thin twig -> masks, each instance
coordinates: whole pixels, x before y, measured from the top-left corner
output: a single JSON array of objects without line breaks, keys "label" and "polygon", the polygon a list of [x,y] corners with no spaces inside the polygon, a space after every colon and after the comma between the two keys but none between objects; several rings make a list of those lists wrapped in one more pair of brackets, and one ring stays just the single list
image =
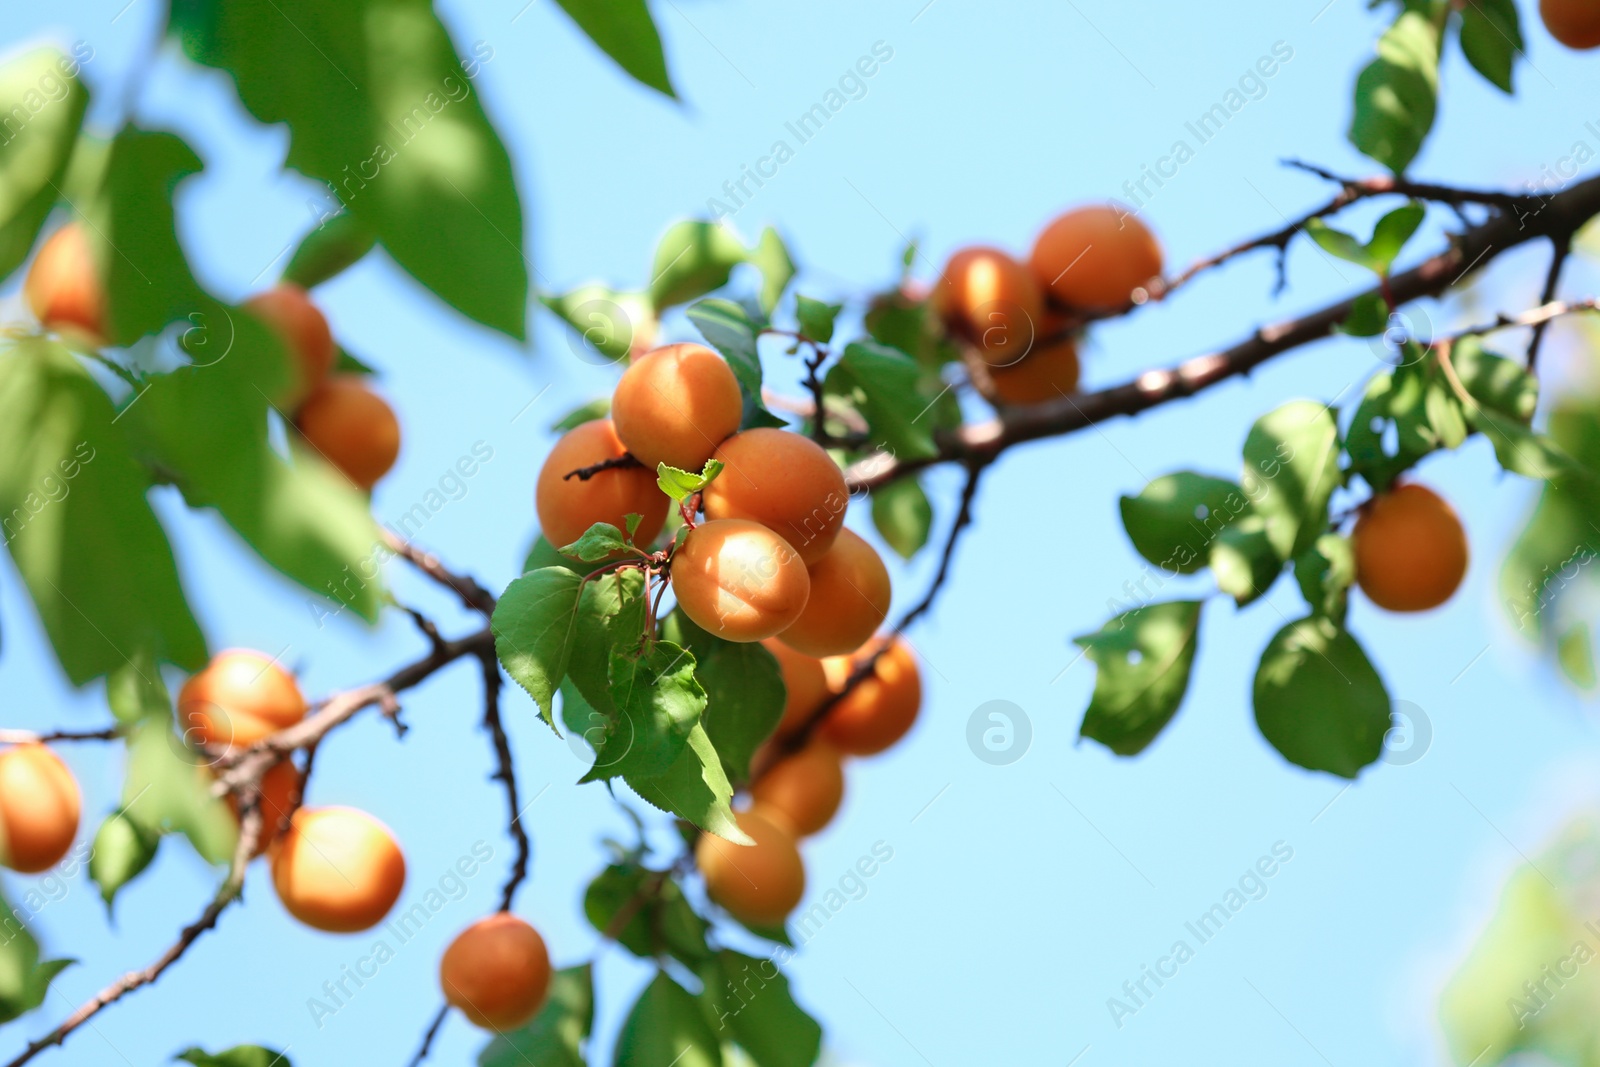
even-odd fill
[{"label": "thin twig", "polygon": [[449,1012],[449,1004],[441,1006],[433,1018],[424,1035],[421,1045],[409,1063],[409,1067],[418,1067],[427,1057],[431,1049],[432,1044],[441,1028]]},{"label": "thin twig", "polygon": [[604,460],[588,466],[571,471],[563,475],[563,480],[569,480],[573,478],[586,482],[597,474],[607,470],[620,469],[643,468],[644,464],[630,453],[624,453],[622,456]]},{"label": "thin twig", "polygon": [[420,571],[456,594],[465,606],[488,617],[492,616],[497,599],[471,577],[454,573],[444,566],[438,557],[415,546],[388,529],[383,529],[384,542],[388,548],[404,558]]},{"label": "thin twig", "polygon": [[481,654],[484,683],[484,707],[483,726],[489,731],[497,760],[497,772],[491,777],[503,783],[509,813],[508,828],[516,847],[511,870],[502,889],[500,911],[510,911],[517,890],[529,874],[530,840],[522,823],[517,781],[511,748],[500,714],[499,696],[502,684],[498,660],[492,648]]},{"label": "thin twig", "polygon": [[107,727],[95,730],[58,730],[39,732],[20,729],[0,729],[0,744],[9,744],[16,745],[34,743],[82,742],[87,741],[113,741],[123,737],[122,727]]},{"label": "thin twig", "polygon": [[[1555,302],[1562,269],[1570,253],[1571,247],[1571,235],[1557,235],[1551,239],[1551,257],[1544,286],[1541,293],[1541,305],[1549,305]],[[1539,351],[1550,319],[1545,319],[1534,325],[1526,355],[1526,367],[1531,372],[1535,370]]]}]

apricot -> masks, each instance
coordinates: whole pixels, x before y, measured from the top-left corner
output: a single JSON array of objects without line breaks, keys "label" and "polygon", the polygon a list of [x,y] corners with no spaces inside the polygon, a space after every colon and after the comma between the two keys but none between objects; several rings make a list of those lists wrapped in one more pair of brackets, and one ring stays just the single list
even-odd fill
[{"label": "apricot", "polygon": [[703,492],[703,507],[709,519],[746,519],[765,525],[787,540],[807,566],[824,556],[842,528],[849,497],[843,474],[824,449],[800,434],[774,428],[757,428],[738,433],[723,443],[713,455],[727,466]]},{"label": "apricot", "polygon": [[776,635],[794,623],[806,606],[811,582],[799,556],[784,539],[758,523],[738,518],[707,521],[686,534],[671,558],[671,582],[680,608],[700,627],[732,642],[754,642]]},{"label": "apricot", "polygon": [[1068,211],[1049,223],[1037,238],[1029,262],[1037,282],[1056,300],[1070,308],[1093,311],[1110,311],[1123,307],[1133,299],[1135,289],[1144,288],[1160,276],[1163,264],[1162,249],[1153,234],[1135,216],[1114,204],[1084,206]]},{"label": "apricot", "polygon": [[74,221],[61,226],[41,246],[25,279],[24,294],[27,304],[44,327],[71,338],[78,339],[94,348],[106,344],[106,292],[88,236],[82,224]]},{"label": "apricot", "polygon": [[330,377],[315,388],[297,411],[295,422],[306,441],[358,488],[369,491],[393,466],[400,451],[401,427],[391,407],[367,386],[361,375],[343,374]]},{"label": "apricot", "polygon": [[1600,46],[1600,7],[1591,0],[1540,0],[1540,14],[1546,28],[1555,39],[1567,47],[1577,50],[1586,50]]},{"label": "apricot", "polygon": [[1017,363],[1002,367],[991,368],[989,372],[995,399],[1004,404],[1015,405],[1036,404],[1072,395],[1077,390],[1080,368],[1076,342],[1070,338],[1035,348]]},{"label": "apricot", "polygon": [[337,359],[337,348],[327,319],[311,300],[305,289],[293,283],[281,282],[274,287],[247,300],[243,306],[262,320],[279,336],[287,351],[294,374],[293,384],[280,398],[280,407],[293,413],[330,374]]},{"label": "apricot", "polygon": [[[284,830],[286,819],[290,817],[290,810],[301,787],[301,776],[297,767],[288,759],[273,766],[263,775],[257,802],[261,812],[262,821],[257,854],[265,852]],[[240,814],[237,797],[230,793],[228,802],[237,820]]]},{"label": "apricot", "polygon": [[977,346],[988,363],[999,366],[1015,362],[1033,343],[1039,333],[1044,311],[1041,290],[1030,269],[1002,250],[979,246],[960,249],[951,256],[933,293],[934,305],[950,331]]},{"label": "apricot", "polygon": [[614,468],[597,472],[586,480],[563,476],[607,460],[620,459],[626,452],[609,418],[586,422],[565,433],[553,446],[539,474],[535,494],[536,507],[543,534],[549,543],[559,549],[578,540],[589,527],[598,522],[607,522],[626,532],[626,515],[633,512],[642,516],[634,541],[642,546],[652,543],[664,525],[670,500],[659,488],[655,471],[641,467]]},{"label": "apricot", "polygon": [[798,729],[829,696],[830,691],[822,660],[795,650],[776,638],[769,638],[760,642],[777,660],[786,692],[783,713],[773,735],[779,737],[788,736]]},{"label": "apricot", "polygon": [[683,470],[699,472],[720,443],[738,430],[742,415],[742,398],[735,374],[720,355],[701,344],[683,343],[661,347],[638,357],[620,378],[613,397],[611,415],[617,436],[631,453],[653,472],[662,461]]},{"label": "apricot", "polygon": [[60,758],[43,744],[29,742],[0,752],[0,864],[23,873],[39,873],[57,864],[70,850],[78,829],[81,810],[81,794],[75,778]]},{"label": "apricot", "polygon": [[805,872],[793,835],[780,823],[774,821],[756,807],[735,814],[739,828],[755,842],[751,845],[737,845],[708,833],[701,836],[695,850],[696,865],[704,876],[709,897],[743,923],[760,926],[780,926],[804,896]]},{"label": "apricot", "polygon": [[551,979],[551,964],[545,941],[534,927],[514,915],[503,912],[479,920],[458,934],[442,954],[439,967],[440,981],[447,1003],[461,1010],[474,1025],[498,1032],[520,1028],[536,1016],[547,997]]},{"label": "apricot", "polygon": [[890,607],[891,589],[889,573],[878,553],[861,537],[847,528],[842,529],[829,552],[808,568],[811,592],[802,613],[777,639],[796,650],[817,657],[845,654],[862,647],[884,620]]},{"label": "apricot", "polygon": [[797,838],[817,833],[829,823],[837,812],[843,799],[844,779],[841,755],[825,742],[812,740],[799,751],[776,762],[751,787],[752,801],[770,818],[780,822]]},{"label": "apricot", "polygon": [[1376,605],[1391,611],[1424,611],[1446,602],[1459,586],[1468,567],[1468,545],[1462,524],[1450,505],[1431,490],[1418,484],[1404,484],[1372,499],[1362,508],[1352,535],[1357,585]]},{"label": "apricot", "polygon": [[367,813],[346,807],[302,808],[296,811],[286,832],[271,849],[272,879],[279,899],[292,916],[310,927],[329,932],[354,932],[371,928],[383,919],[400,895],[405,879],[405,857],[388,828]]},{"label": "apricot", "polygon": [[234,649],[217,653],[203,669],[190,677],[180,689],[177,706],[179,727],[187,738],[201,743],[229,747],[246,747],[299,722],[306,714],[307,704],[294,677],[271,658],[260,652]]},{"label": "apricot", "polygon": [[[895,638],[877,659],[871,673],[830,708],[819,727],[820,736],[842,752],[853,755],[872,755],[887,749],[907,733],[915,721],[920,709],[922,693],[920,676],[913,653],[903,640]],[[840,689],[857,664],[872,653],[868,648],[852,660],[837,657],[824,661],[834,687]]]}]

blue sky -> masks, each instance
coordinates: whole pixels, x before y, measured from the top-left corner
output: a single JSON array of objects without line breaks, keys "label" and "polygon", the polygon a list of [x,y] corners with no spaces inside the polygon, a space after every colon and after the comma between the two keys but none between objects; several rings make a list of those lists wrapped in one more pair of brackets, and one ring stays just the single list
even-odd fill
[{"label": "blue sky", "polygon": [[[1248,693],[1259,649],[1302,605],[1290,580],[1247,612],[1209,603],[1189,699],[1164,736],[1135,761],[1074,740],[1094,677],[1069,638],[1096,629],[1143,566],[1118,527],[1116,498],[1173,469],[1237,474],[1239,444],[1254,417],[1291,397],[1352,401],[1377,359],[1364,341],[1314,345],[1195,401],[1017,451],[988,475],[944,600],[911,636],[924,658],[928,702],[914,734],[891,754],[851,765],[844,814],[805,850],[815,897],[882,841],[894,854],[791,964],[797,997],[822,1020],[840,1062],[876,1065],[1147,1062],[1412,1065],[1444,1062],[1434,1020],[1437,990],[1492,905],[1507,870],[1595,797],[1593,709],[1560,685],[1509,626],[1494,596],[1497,568],[1536,491],[1499,471],[1483,441],[1427,465],[1421,477],[1458,506],[1474,548],[1467,584],[1444,609],[1421,617],[1388,617],[1357,601],[1351,623],[1397,697],[1423,709],[1433,741],[1419,762],[1374,767],[1354,785],[1287,766],[1255,732]],[[822,1],[789,11],[735,0],[666,0],[656,6],[682,105],[629,84],[549,3],[441,3],[462,53],[481,40],[494,50],[476,84],[511,150],[526,204],[535,280],[557,291],[591,280],[642,285],[658,235],[787,138],[795,152],[732,220],[749,240],[770,223],[789,237],[807,295],[839,299],[884,283],[907,235],[924,240],[923,278],[959,245],[983,240],[1023,252],[1042,223],[1067,204],[1118,195],[1184,137],[1195,152],[1142,208],[1176,265],[1282,223],[1327,195],[1321,183],[1278,165],[1289,156],[1370,174],[1343,139],[1351,83],[1380,27],[1358,0],[1242,0],[1225,8],[1082,0],[1061,5]],[[409,903],[482,840],[496,857],[335,1016],[314,1023],[305,1001],[371,949],[369,937],[316,935],[287,919],[258,868],[239,907],[173,972],[40,1061],[69,1066],[160,1062],[186,1045],[285,1044],[296,1064],[404,1062],[438,1001],[435,960],[453,932],[493,906],[509,847],[469,666],[405,696],[405,740],[369,716],[323,746],[310,801],[362,806],[395,828],[409,855]],[[532,487],[553,420],[611,384],[544,316],[527,351],[458,319],[376,255],[318,292],[344,344],[377,367],[405,426],[404,455],[373,502],[379,518],[398,518],[480,441],[493,457],[416,537],[495,589],[514,577],[533,528]],[[139,114],[188,136],[208,165],[180,194],[181,235],[204,280],[237,299],[309,224],[314,185],[279,172],[287,134],[248,124],[222,75],[190,69],[166,51]],[[284,653],[314,695],[379,677],[422,647],[406,620],[319,622],[302,594],[267,571],[219,521],[156,495],[211,642]],[[1531,54],[1511,103],[1449,55],[1440,121],[1415,173],[1482,187],[1538,183],[1582,142],[1600,148],[1600,68],[1550,41],[1524,3]],[[559,964],[587,958],[595,943],[578,901],[625,822],[602,790],[572,786],[584,767],[517,692],[507,704],[536,853],[518,910],[543,930]],[[1086,365],[1090,388],[1195,354],[1362,285],[1357,271],[1297,245],[1287,294],[1273,301],[1271,259],[1242,261],[1145,314],[1096,331]],[[40,1013],[8,1028],[8,1051],[166,944],[209,892],[214,875],[172,843],[156,869],[123,894],[112,927],[83,877],[35,918],[49,952],[79,958]],[[89,41],[102,119],[159,15],[156,0],[66,0],[7,8],[0,40]],[[0,569],[5,726],[101,723],[102,694],[68,690],[9,568]],[[1274,848],[1292,852],[1249,903],[1119,1028],[1106,1004]],[[1437,329],[1531,304],[1545,253],[1528,249],[1491,270],[1469,300],[1425,308]],[[1015,702],[1033,727],[1030,751],[1008,767],[978,761],[965,743],[968,717],[990,699]],[[860,93],[803,145],[784,130],[878,44],[892,51]],[[1217,134],[1201,146],[1186,127],[1276,48],[1293,53]],[[600,1033],[611,1034],[647,971],[613,947],[601,955]],[[86,788],[86,822],[113,804],[120,773],[112,752],[80,747],[67,754]],[[461,632],[474,622],[405,570],[391,572],[396,593]],[[1544,361],[1553,382],[1581,378],[1582,338],[1558,328]],[[435,1063],[467,1062],[481,1038],[457,1018],[440,1038]],[[918,597],[932,567],[894,566],[897,611]],[[941,527],[954,513],[955,472],[927,476]],[[1580,263],[1567,276],[1571,294],[1593,293],[1595,271]],[[1204,591],[1203,579],[1180,579],[1174,595]]]}]

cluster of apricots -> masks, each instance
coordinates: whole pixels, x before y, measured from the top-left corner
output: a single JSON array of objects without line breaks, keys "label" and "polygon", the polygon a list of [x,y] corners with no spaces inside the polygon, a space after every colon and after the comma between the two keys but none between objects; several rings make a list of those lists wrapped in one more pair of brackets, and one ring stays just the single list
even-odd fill
[{"label": "cluster of apricots", "polygon": [[[345,934],[369,929],[383,920],[400,896],[406,877],[405,856],[390,830],[371,815],[351,807],[299,807],[302,779],[294,764],[286,760],[273,766],[263,777],[259,799],[263,821],[263,848],[268,854],[274,888],[285,909],[300,922],[318,930]],[[547,995],[551,970],[547,948],[537,931],[522,919],[499,912],[473,924],[457,936],[441,958],[440,979],[446,1000],[479,1026],[501,1030],[520,1026],[536,1014]],[[186,737],[214,751],[244,749],[300,722],[308,709],[295,678],[265,654],[244,649],[220,652],[181,688],[177,716]],[[3,795],[3,760],[0,756],[0,791]]]},{"label": "cluster of apricots", "polygon": [[1417,483],[1404,483],[1374,497],[1361,507],[1352,535],[1357,586],[1377,605],[1389,611],[1412,612],[1429,610],[1446,602],[1461,584],[1468,566],[1468,544],[1462,523],[1451,505],[1431,490]]},{"label": "cluster of apricots", "polygon": [[1542,21],[1550,34],[1561,43],[1574,50],[1586,50],[1600,47],[1600,7],[1591,0],[1540,0],[1540,13]]},{"label": "cluster of apricots", "polygon": [[[325,316],[300,286],[283,282],[245,302],[244,307],[274,331],[289,352],[294,373],[294,383],[275,398],[275,406],[289,415],[306,441],[359,488],[369,491],[398,459],[401,429],[392,408],[356,374],[333,373],[339,351]],[[41,324],[71,342],[94,349],[107,345],[107,296],[90,242],[81,224],[72,221],[56,230],[40,247],[24,283],[25,299]]]},{"label": "cluster of apricots", "polygon": [[968,246],[953,253],[932,293],[933,304],[950,333],[968,346],[988,376],[987,395],[1004,405],[1028,405],[1054,400],[1076,391],[1080,373],[1078,342],[1072,328],[1083,316],[1110,313],[1144,299],[1161,277],[1164,256],[1156,238],[1133,214],[1113,204],[1079,206],[1060,215],[1039,233],[1026,264],[997,247]]}]

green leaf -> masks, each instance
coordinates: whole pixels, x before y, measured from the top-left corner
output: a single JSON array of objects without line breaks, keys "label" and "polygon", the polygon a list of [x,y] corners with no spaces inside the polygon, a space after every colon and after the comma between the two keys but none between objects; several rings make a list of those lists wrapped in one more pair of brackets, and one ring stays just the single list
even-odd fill
[{"label": "green leaf", "polygon": [[641,798],[662,810],[686,820],[701,829],[738,844],[749,844],[753,841],[739,829],[729,805],[733,791],[716,750],[703,725],[695,724],[682,751],[665,773],[652,777],[626,776],[627,783]]},{"label": "green leaf", "polygon": [[1353,302],[1352,310],[1338,328],[1340,332],[1350,336],[1363,337],[1374,337],[1383,334],[1387,328],[1390,311],[1388,304],[1381,294],[1373,292],[1359,295]]},{"label": "green leaf", "polygon": [[750,1056],[757,1067],[812,1067],[820,1056],[823,1028],[794,1001],[788,980],[772,959],[761,959],[726,949],[719,951],[713,962],[700,970],[705,989],[703,996],[720,1032],[730,1029],[734,1039]]},{"label": "green leaf", "polygon": [[554,729],[553,698],[566,673],[578,635],[577,615],[585,581],[575,571],[554,566],[535,570],[512,581],[498,600],[491,623],[498,657],[508,674],[532,696],[544,721]]},{"label": "green leaf", "polygon": [[0,1023],[8,1022],[41,1005],[56,974],[76,961],[67,959],[40,962],[40,947],[21,916],[16,913],[4,897],[0,895],[0,913],[7,936],[0,943]]},{"label": "green leaf", "polygon": [[642,84],[674,99],[678,97],[671,83],[659,33],[644,0],[558,0],[558,4],[590,39],[628,74]]},{"label": "green leaf", "polygon": [[287,165],[322,183],[362,222],[402,268],[466,316],[520,340],[525,336],[528,280],[523,244],[523,218],[509,156],[482,108],[474,79],[495,52],[480,42],[464,60],[430,5],[422,0],[348,0],[333,5],[316,0],[173,0],[170,24],[191,60],[231,73],[244,107],[263,124],[288,123],[290,135]]},{"label": "green leaf", "polygon": [[1439,27],[1426,16],[1412,10],[1404,10],[1378,43],[1378,56],[1361,73],[1356,80],[1354,114],[1348,135],[1355,148],[1399,175],[1416,156],[1431,129],[1436,112],[1440,47]]},{"label": "green leaf", "polygon": [[706,707],[699,721],[720,757],[730,780],[741,782],[749,780],[751,759],[758,747],[772,735],[782,715],[786,694],[777,659],[758,643],[729,642],[700,628],[676,609],[662,621],[662,637],[689,650],[696,660],[695,677],[706,693]]},{"label": "green leaf", "polygon": [[90,95],[79,75],[82,43],[70,55],[53,48],[40,48],[21,55],[0,67],[0,99],[14,109],[5,116],[4,141],[0,145],[0,280],[10,275],[26,259],[53,206],[62,198],[61,189]]},{"label": "green leaf", "polygon": [[729,300],[713,298],[700,301],[688,308],[686,314],[709,344],[725,357],[739,382],[744,396],[747,412],[754,411],[756,417],[754,421],[747,416],[746,423],[750,425],[783,426],[784,422],[771,414],[761,403],[762,371],[757,348],[758,327],[743,307]]},{"label": "green leaf", "polygon": [[609,416],[611,405],[611,398],[607,396],[594,399],[574,409],[550,426],[551,432],[563,432],[571,430],[584,423]]},{"label": "green leaf", "polygon": [[1327,616],[1314,616],[1283,626],[1263,652],[1254,683],[1254,705],[1257,724],[1263,736],[1289,761],[1305,768],[1351,778],[1380,757],[1391,722],[1390,699],[1382,681],[1355,638]]},{"label": "green leaf", "polygon": [[1377,268],[1364,245],[1352,235],[1332,227],[1319,218],[1311,218],[1305,224],[1305,230],[1321,248],[1337,258],[1377,271]]},{"label": "green leaf", "polygon": [[205,641],[186,601],[168,541],[146,498],[147,477],[128,451],[109,398],[64,347],[37,337],[0,348],[0,530],[68,680],[77,686],[117,670],[139,653],[197,670],[207,659]]},{"label": "green leaf", "polygon": [[879,533],[892,549],[904,559],[910,560],[928,542],[933,516],[932,507],[925,492],[915,478],[906,477],[876,489],[871,495],[872,518]]},{"label": "green leaf", "polygon": [[357,358],[341,345],[337,349],[333,372],[339,374],[353,374],[367,376],[374,376],[378,373],[373,367]]},{"label": "green leaf", "polygon": [[118,891],[144,871],[156,856],[160,835],[126,815],[119,808],[104,820],[96,833],[88,866],[89,876],[99,888],[109,914]]},{"label": "green leaf", "polygon": [[645,293],[615,291],[602,284],[582,286],[563,295],[539,295],[539,301],[574,330],[589,349],[614,362],[626,359],[634,346],[636,338],[649,336],[656,316]]},{"label": "green leaf", "polygon": [[586,701],[613,726],[620,722],[620,714],[610,689],[610,654],[613,646],[636,650],[644,633],[647,606],[643,598],[644,578],[637,568],[623,568],[593,579],[584,586],[577,613],[577,631],[567,668],[569,676]]},{"label": "green leaf", "polygon": [[1513,72],[1515,58],[1525,50],[1515,0],[1471,0],[1461,6],[1460,41],[1464,55],[1475,70],[1492,84],[1508,94],[1514,93]]},{"label": "green leaf", "polygon": [[[1351,472],[1362,476],[1375,491],[1384,491],[1397,476],[1441,445],[1431,425],[1428,408],[1428,395],[1436,386],[1429,371],[1415,363],[1409,363],[1392,371],[1381,371],[1369,380],[1364,396],[1353,415],[1346,436],[1346,450],[1351,459]],[[1392,454],[1386,445],[1385,438],[1392,427],[1397,442]]]},{"label": "green leaf", "polygon": [[1304,597],[1314,614],[1325,615],[1342,625],[1345,614],[1348,590],[1355,580],[1355,562],[1350,539],[1337,534],[1329,533],[1320,536],[1314,544],[1295,557],[1294,566],[1296,580]]},{"label": "green leaf", "polygon": [[610,930],[619,912],[626,907],[633,909],[633,915],[623,924],[615,940],[636,956],[651,960],[665,950],[691,967],[711,958],[705,938],[710,925],[693,911],[677,883],[664,873],[637,866],[610,865],[589,884],[584,897],[584,912],[594,929],[603,934]]},{"label": "green leaf", "polygon": [[561,555],[575,558],[586,563],[594,563],[606,560],[618,554],[629,550],[630,545],[618,528],[608,523],[600,522],[590,526],[578,540],[559,549]]},{"label": "green leaf", "polygon": [[803,295],[796,295],[796,317],[799,324],[799,332],[809,340],[824,344],[830,342],[833,336],[836,318],[843,308],[843,304],[830,304],[815,300]]},{"label": "green leaf", "polygon": [[1521,363],[1489,352],[1478,338],[1468,337],[1454,342],[1450,352],[1451,363],[1466,390],[1479,404],[1507,417],[1526,423],[1531,421],[1536,410],[1539,397],[1539,383],[1537,377],[1526,370]]},{"label": "green leaf", "polygon": [[336,276],[362,259],[376,245],[376,235],[355,213],[347,210],[323,221],[301,240],[283,273],[283,280],[309,289]]},{"label": "green leaf", "polygon": [[866,419],[872,441],[886,446],[900,458],[930,458],[939,454],[933,438],[933,422],[924,418],[935,397],[922,395],[923,372],[916,362],[903,353],[874,342],[856,342],[847,345],[843,355],[825,377],[825,386],[828,392],[849,397]]},{"label": "green leaf", "polygon": [[1387,274],[1405,245],[1415,233],[1426,217],[1426,207],[1415,201],[1409,201],[1404,205],[1392,210],[1381,217],[1375,225],[1373,235],[1366,247],[1366,252],[1377,265],[1378,273]]},{"label": "green leaf", "polygon": [[476,1062],[481,1067],[585,1067],[583,1048],[592,1030],[594,1009],[592,966],[586,964],[560,970],[553,975],[550,990],[544,1006],[533,1020],[523,1028],[498,1034],[480,1054]]},{"label": "green leaf", "polygon": [[1249,510],[1250,505],[1239,486],[1231,481],[1190,472],[1177,472],[1153,480],[1135,497],[1123,496],[1120,501],[1121,519],[1135,549],[1147,560],[1168,572],[1191,574],[1207,565],[1209,547],[1220,532]]},{"label": "green leaf", "polygon": [[664,493],[681,505],[686,503],[694,494],[701,491],[719,475],[725,466],[722,461],[708,458],[701,472],[697,474],[678,469],[663,462],[658,464],[658,485]]},{"label": "green leaf", "polygon": [[1264,519],[1256,515],[1247,515],[1220,530],[1210,548],[1209,562],[1219,588],[1242,607],[1264,595],[1282,572],[1283,564],[1266,532]]},{"label": "green leaf", "polygon": [[291,1062],[283,1053],[260,1046],[250,1045],[235,1047],[213,1055],[195,1046],[175,1055],[174,1060],[186,1062],[197,1067],[292,1067]]},{"label": "green leaf", "polygon": [[1113,616],[1099,632],[1074,639],[1097,666],[1095,689],[1080,729],[1080,735],[1099,742],[1121,756],[1135,755],[1145,749],[1176,714],[1186,691],[1195,654],[1202,601],[1176,601],[1149,605]]},{"label": "green leaf", "polygon": [[759,296],[759,302],[764,314],[770,317],[780,301],[784,292],[796,273],[796,267],[781,236],[771,226],[763,229],[756,246],[749,254],[749,262],[759,270],[762,276],[762,284]]},{"label": "green leaf", "polygon": [[1574,623],[1558,637],[1556,645],[1557,661],[1563,672],[1573,684],[1584,690],[1592,690],[1597,684],[1590,627],[1587,622],[1579,621]]},{"label": "green leaf", "polygon": [[1520,422],[1480,407],[1468,417],[1472,427],[1481,432],[1491,441],[1497,458],[1503,469],[1532,479],[1547,480],[1570,475],[1593,478],[1594,474],[1586,469],[1561,449],[1557,443]]},{"label": "green leaf", "polygon": [[609,688],[619,716],[598,752],[594,766],[582,781],[621,776],[651,777],[667,772],[680,756],[707,703],[706,692],[695,678],[696,659],[681,647],[669,641],[654,641],[643,651],[614,644],[610,649]]},{"label": "green leaf", "polygon": [[738,236],[728,227],[715,222],[688,220],[673,225],[662,238],[656,249],[649,294],[652,304],[660,309],[688,302],[727,285],[734,267],[746,261],[747,253]]},{"label": "green leaf", "polygon": [[612,1067],[722,1067],[723,1060],[719,1041],[695,998],[663,972],[658,973],[631,1009],[619,1032]]},{"label": "green leaf", "polygon": [[1339,436],[1334,414],[1328,406],[1312,401],[1293,401],[1270,412],[1254,424],[1243,445],[1244,471],[1241,483],[1245,495],[1266,522],[1266,533],[1281,559],[1290,559],[1316,539],[1326,527],[1329,498],[1342,477],[1338,466]]},{"label": "green leaf", "polygon": [[[123,815],[147,835],[156,836],[171,832],[183,833],[203,858],[216,865],[229,861],[237,843],[238,826],[226,802],[211,795],[213,779],[202,754],[187,747],[174,730],[170,704],[164,701],[130,729],[127,744],[128,767],[125,775],[121,808]],[[159,685],[159,679],[144,679],[147,686]]]}]

